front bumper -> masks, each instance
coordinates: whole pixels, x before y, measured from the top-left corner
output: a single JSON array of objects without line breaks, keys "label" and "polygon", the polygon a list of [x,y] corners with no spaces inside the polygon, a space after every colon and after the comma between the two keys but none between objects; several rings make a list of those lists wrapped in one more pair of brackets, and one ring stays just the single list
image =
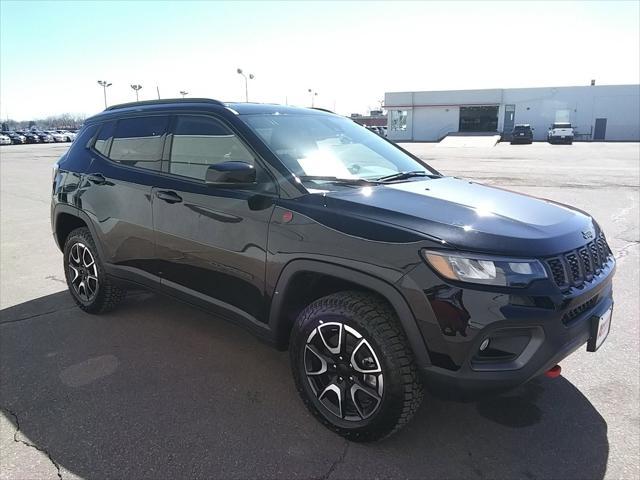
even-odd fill
[{"label": "front bumper", "polygon": [[573,136],[548,136],[548,141],[552,143],[569,143],[573,142]]},{"label": "front bumper", "polygon": [[[401,286],[413,309],[432,364],[419,366],[429,388],[450,397],[473,398],[483,394],[496,393],[514,388],[543,373],[588,342],[591,336],[593,322],[613,306],[612,279],[616,267],[612,257],[602,272],[581,288],[574,288],[564,293],[549,279],[535,282],[525,289],[506,289],[448,284],[438,277],[425,265],[418,267],[402,281]],[[421,291],[422,299],[418,294],[416,285],[434,285]],[[481,352],[481,346],[488,338],[489,346]]]}]

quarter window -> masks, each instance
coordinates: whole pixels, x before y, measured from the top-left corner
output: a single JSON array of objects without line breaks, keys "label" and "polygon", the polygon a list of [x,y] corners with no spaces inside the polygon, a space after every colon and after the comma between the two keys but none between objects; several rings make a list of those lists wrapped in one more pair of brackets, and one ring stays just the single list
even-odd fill
[{"label": "quarter window", "polygon": [[169,116],[149,116],[124,119],[117,122],[110,150],[109,158],[122,164],[154,170],[160,170],[161,161],[164,143],[164,136],[167,130],[169,120]]},{"label": "quarter window", "polygon": [[208,166],[229,161],[241,161],[255,165],[255,160],[253,155],[233,133],[233,132],[220,122],[212,118],[196,116],[178,116],[173,135],[169,166],[170,173],[200,180],[204,180]]},{"label": "quarter window", "polygon": [[109,149],[111,138],[112,140],[115,125],[115,121],[111,121],[103,124],[100,129],[95,141],[94,148],[99,152],[108,157],[109,153]]}]

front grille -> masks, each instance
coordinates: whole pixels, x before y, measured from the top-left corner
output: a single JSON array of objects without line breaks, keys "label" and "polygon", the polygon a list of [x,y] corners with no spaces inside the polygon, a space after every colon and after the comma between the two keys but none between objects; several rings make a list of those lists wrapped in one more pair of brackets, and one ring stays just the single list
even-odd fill
[{"label": "front grille", "polygon": [[598,275],[606,265],[611,254],[611,251],[602,232],[600,232],[596,239],[580,248],[546,259],[546,262],[552,275],[554,281],[561,289],[568,289],[572,287],[582,288],[585,282],[591,281],[595,275]]},{"label": "front grille", "polygon": [[569,324],[583,313],[589,310],[595,306],[598,301],[598,296],[596,296],[583,303],[576,307],[570,310],[563,315],[562,321],[565,325]]}]

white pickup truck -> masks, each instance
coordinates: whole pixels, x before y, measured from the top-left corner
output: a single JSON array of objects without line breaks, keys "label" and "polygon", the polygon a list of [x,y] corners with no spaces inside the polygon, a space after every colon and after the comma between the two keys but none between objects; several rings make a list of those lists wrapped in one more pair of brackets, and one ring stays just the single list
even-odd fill
[{"label": "white pickup truck", "polygon": [[574,131],[570,123],[564,123],[556,122],[549,128],[548,133],[548,142],[552,144],[555,143],[561,143],[572,144],[574,136]]}]

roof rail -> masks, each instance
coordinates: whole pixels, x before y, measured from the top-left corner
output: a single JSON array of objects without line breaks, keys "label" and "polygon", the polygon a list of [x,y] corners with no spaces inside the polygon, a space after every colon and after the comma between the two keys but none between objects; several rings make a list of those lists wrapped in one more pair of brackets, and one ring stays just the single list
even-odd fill
[{"label": "roof rail", "polygon": [[125,108],[140,106],[165,104],[184,103],[209,103],[221,106],[226,106],[222,102],[214,99],[206,98],[173,98],[169,99],[165,99],[151,100],[132,102],[114,105],[108,107],[103,111],[110,111]]},{"label": "roof rail", "polygon": [[330,110],[325,108],[315,107],[311,107],[312,109],[329,113],[334,114],[336,113]]}]

